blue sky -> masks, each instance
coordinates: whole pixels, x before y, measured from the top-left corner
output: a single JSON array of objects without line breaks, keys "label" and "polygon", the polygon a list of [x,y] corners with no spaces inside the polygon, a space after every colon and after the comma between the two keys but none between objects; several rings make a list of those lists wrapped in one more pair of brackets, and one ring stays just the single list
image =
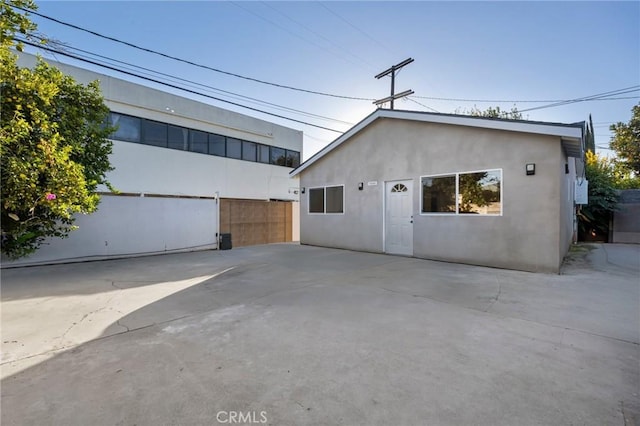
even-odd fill
[{"label": "blue sky", "polygon": [[[396,109],[451,113],[491,106],[524,110],[553,103],[524,101],[569,100],[635,86],[635,91],[615,96],[633,98],[584,102],[523,112],[526,119],[568,123],[586,120],[592,113],[598,147],[607,147],[610,137],[609,124],[630,119],[631,109],[640,99],[640,2],[228,2],[206,1],[191,2],[113,1],[38,1],[38,13],[118,39],[210,67],[274,83],[343,96],[377,99],[389,96],[390,78],[375,79],[374,75],[411,56],[416,61],[402,69],[396,76],[396,93],[411,88],[415,93],[410,100],[396,100]],[[346,130],[376,109],[370,100],[350,100],[283,89],[233,77],[138,50],[32,15],[42,34],[73,47],[182,78],[203,85],[191,89],[339,131]],[[159,88],[304,131],[304,159],[341,134],[273,117],[166,87]],[[56,55],[56,59],[153,86],[158,85]],[[218,92],[214,88],[328,118],[306,115]]]}]

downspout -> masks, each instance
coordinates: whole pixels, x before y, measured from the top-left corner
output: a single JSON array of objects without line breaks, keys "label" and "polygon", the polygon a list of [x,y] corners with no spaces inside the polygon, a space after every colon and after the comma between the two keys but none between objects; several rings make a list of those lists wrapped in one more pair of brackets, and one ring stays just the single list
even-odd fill
[{"label": "downspout", "polygon": [[216,250],[219,250],[220,240],[220,201],[219,192],[217,191],[215,192],[216,208],[216,216],[217,226],[215,236],[215,240]]}]

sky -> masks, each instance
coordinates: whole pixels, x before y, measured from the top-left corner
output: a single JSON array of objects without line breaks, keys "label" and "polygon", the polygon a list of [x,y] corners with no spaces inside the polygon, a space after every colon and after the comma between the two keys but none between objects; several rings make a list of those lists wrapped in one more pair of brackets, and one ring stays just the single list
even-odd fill
[{"label": "sky", "polygon": [[[56,54],[41,52],[43,56],[160,89],[303,131],[304,135],[303,160],[308,158],[378,108],[371,102],[390,95],[390,77],[374,78],[377,74],[411,57],[415,61],[396,72],[396,93],[411,89],[415,94],[395,101],[395,109],[449,113],[462,113],[491,106],[509,110],[515,106],[528,120],[571,123],[587,120],[592,115],[599,154],[611,156],[609,125],[630,120],[632,107],[640,102],[640,2],[563,2],[541,1],[522,2],[388,1],[327,2],[163,1],[36,1],[40,14],[99,34],[183,60],[172,59],[83,31],[43,17],[31,15],[40,33],[65,45],[64,51],[188,89],[208,96],[189,93]],[[628,93],[612,94],[601,100],[574,102],[552,107],[547,105],[622,90]],[[307,123],[295,122],[215,100],[211,96]],[[332,95],[321,95],[269,85],[222,72],[284,86]]]}]

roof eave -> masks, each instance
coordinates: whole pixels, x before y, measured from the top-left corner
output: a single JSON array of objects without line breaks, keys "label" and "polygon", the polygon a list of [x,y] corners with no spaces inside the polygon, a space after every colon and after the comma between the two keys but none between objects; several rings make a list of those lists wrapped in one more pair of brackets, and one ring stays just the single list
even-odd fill
[{"label": "roof eave", "polygon": [[378,109],[372,113],[289,173],[292,178],[299,174],[325,155],[366,127],[378,118],[393,118],[442,124],[459,125],[480,128],[555,136],[561,137],[563,148],[568,156],[582,158],[583,148],[583,137],[584,123],[564,124],[558,123],[535,122],[520,120],[513,120],[445,114],[437,114],[413,111]]}]

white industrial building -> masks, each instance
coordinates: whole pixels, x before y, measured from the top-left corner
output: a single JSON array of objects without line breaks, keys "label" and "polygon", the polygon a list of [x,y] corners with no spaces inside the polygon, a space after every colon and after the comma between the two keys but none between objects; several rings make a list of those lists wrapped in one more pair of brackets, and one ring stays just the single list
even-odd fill
[{"label": "white industrial building", "polygon": [[[116,169],[108,174],[108,180],[120,193],[116,195],[103,188],[102,200],[96,214],[77,216],[78,230],[72,232],[69,238],[50,240],[31,256],[9,264],[27,264],[85,258],[115,257],[130,255],[217,248],[220,234],[230,233],[234,246],[299,240],[298,179],[289,177],[289,172],[300,164],[303,132],[120,79],[65,64],[46,60],[83,84],[98,80],[113,123],[118,125],[118,130],[112,135],[113,145],[111,164]],[[36,63],[35,55],[21,54],[19,65],[31,67]]]}]

